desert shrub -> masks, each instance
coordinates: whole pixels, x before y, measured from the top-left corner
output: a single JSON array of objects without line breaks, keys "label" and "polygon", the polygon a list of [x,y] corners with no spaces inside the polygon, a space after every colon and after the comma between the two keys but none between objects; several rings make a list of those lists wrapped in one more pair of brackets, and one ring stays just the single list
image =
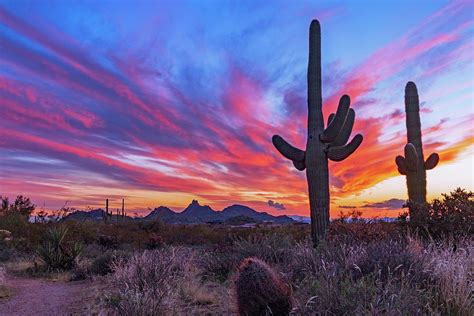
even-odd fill
[{"label": "desert shrub", "polygon": [[420,234],[428,235],[432,237],[439,238],[445,235],[453,235],[451,236],[470,234],[474,233],[474,192],[458,188],[449,194],[444,194],[442,199],[435,199],[430,203],[422,205],[410,202],[408,204],[411,219],[409,223],[411,227],[417,228]]},{"label": "desert shrub", "polygon": [[59,224],[63,227],[66,227],[68,230],[68,235],[75,240],[79,241],[86,245],[92,244],[97,242],[98,235],[100,235],[100,232],[103,231],[103,223],[88,222],[86,221],[82,222],[78,221],[63,221]]},{"label": "desert shrub", "polygon": [[118,249],[121,243],[118,237],[116,236],[107,235],[103,234],[99,234],[96,240],[97,244],[105,248],[110,249]]},{"label": "desert shrub", "polygon": [[93,260],[91,264],[89,269],[89,273],[93,275],[105,275],[113,272],[114,261],[115,262],[119,260],[125,260],[129,257],[128,253],[121,251],[107,251],[100,255]]},{"label": "desert shrub", "polygon": [[238,310],[240,315],[288,315],[292,308],[293,300],[290,287],[283,281],[276,271],[264,262],[256,258],[246,258],[240,265],[235,278],[235,291]]},{"label": "desert shrub", "polygon": [[6,240],[11,239],[11,232],[7,230],[4,230],[0,229],[0,241],[2,241]]},{"label": "desert shrub", "polygon": [[5,268],[1,267],[0,268],[0,286],[3,286],[5,283],[6,276],[6,272]]},{"label": "desert shrub", "polygon": [[154,234],[151,234],[145,244],[145,248],[150,250],[160,248],[164,246],[164,242],[162,237],[158,235],[153,233]]},{"label": "desert shrub", "polygon": [[143,221],[138,223],[138,227],[142,230],[146,232],[156,233],[160,232],[165,228],[165,224],[160,220],[156,219],[158,220],[149,220]]},{"label": "desert shrub", "polygon": [[185,277],[189,262],[192,258],[192,251],[182,248],[164,248],[159,250],[149,251],[147,250],[141,253],[136,254],[127,260],[120,258],[113,265],[113,273],[111,276],[111,283],[115,290],[106,295],[106,305],[120,315],[160,315],[170,313],[177,308],[177,301],[180,281]]},{"label": "desert shrub", "polygon": [[0,216],[4,215],[13,214],[17,214],[27,220],[30,216],[34,210],[36,206],[31,202],[29,198],[24,197],[20,195],[16,197],[14,202],[10,204],[8,197],[0,197]]},{"label": "desert shrub", "polygon": [[23,236],[27,233],[26,232],[30,225],[29,224],[24,217],[19,214],[14,213],[10,213],[0,217],[0,229],[8,231],[15,237]]},{"label": "desert shrub", "polygon": [[112,268],[112,264],[115,258],[114,254],[108,252],[98,257],[94,260],[93,261],[90,267],[90,273],[94,275],[105,275],[113,272]]},{"label": "desert shrub", "polygon": [[0,262],[5,262],[10,260],[14,257],[16,253],[13,249],[6,241],[0,240]]},{"label": "desert shrub", "polygon": [[56,270],[68,270],[74,268],[83,249],[82,245],[76,242],[67,241],[66,239],[68,230],[66,228],[54,227],[49,229],[42,243],[37,250],[37,255],[49,271]]}]

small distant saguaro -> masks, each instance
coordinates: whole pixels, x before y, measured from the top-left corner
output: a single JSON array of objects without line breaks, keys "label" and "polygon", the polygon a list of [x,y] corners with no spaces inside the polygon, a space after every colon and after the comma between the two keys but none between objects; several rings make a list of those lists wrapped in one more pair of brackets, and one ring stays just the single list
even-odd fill
[{"label": "small distant saguaro", "polygon": [[104,218],[104,222],[107,222],[107,218],[109,214],[109,200],[107,199],[106,198],[105,214]]},{"label": "small distant saguaro", "polygon": [[407,138],[408,143],[404,147],[404,156],[397,156],[395,160],[399,173],[406,176],[409,201],[421,204],[427,203],[426,196],[427,192],[426,187],[427,183],[426,178],[426,171],[435,168],[439,161],[439,155],[433,152],[425,161],[422,143],[422,136],[419,109],[419,99],[416,85],[412,82],[407,82],[405,89],[405,104],[406,116]]},{"label": "small distant saguaro", "polygon": [[309,46],[309,58],[307,78],[308,92],[308,121],[306,150],[299,149],[291,145],[278,135],[274,135],[272,141],[277,150],[285,157],[291,160],[296,169],[302,171],[306,169],[311,213],[311,227],[313,243],[317,244],[320,239],[324,238],[329,224],[329,211],[330,201],[329,182],[328,159],[335,161],[342,161],[351,155],[359,146],[364,138],[359,133],[348,143],[355,119],[355,111],[350,108],[350,98],[346,94],[340,98],[339,105],[335,114],[331,114],[328,119],[326,129],[325,127],[322,109],[321,51],[321,34],[320,25],[317,20],[313,20],[310,25]]}]

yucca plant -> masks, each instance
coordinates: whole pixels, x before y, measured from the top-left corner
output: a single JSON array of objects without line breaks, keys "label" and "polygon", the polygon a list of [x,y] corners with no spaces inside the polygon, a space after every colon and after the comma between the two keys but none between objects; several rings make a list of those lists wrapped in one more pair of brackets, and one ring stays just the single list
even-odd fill
[{"label": "yucca plant", "polygon": [[40,259],[46,266],[48,270],[68,270],[74,268],[77,262],[77,260],[83,250],[83,246],[76,242],[66,242],[65,240],[68,230],[67,228],[50,228],[47,233],[44,240],[41,245],[37,250],[37,254]]}]

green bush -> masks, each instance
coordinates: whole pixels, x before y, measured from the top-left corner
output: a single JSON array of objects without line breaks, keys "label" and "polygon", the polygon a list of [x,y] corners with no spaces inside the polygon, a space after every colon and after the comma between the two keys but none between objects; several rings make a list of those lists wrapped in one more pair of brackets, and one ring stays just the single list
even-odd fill
[{"label": "green bush", "polygon": [[436,238],[442,237],[446,235],[450,235],[454,236],[474,233],[474,192],[470,191],[466,191],[460,188],[458,188],[449,194],[444,194],[442,199],[435,199],[430,203],[423,205],[410,202],[408,204],[411,218],[409,222],[409,226],[418,230],[423,235],[427,234]]}]

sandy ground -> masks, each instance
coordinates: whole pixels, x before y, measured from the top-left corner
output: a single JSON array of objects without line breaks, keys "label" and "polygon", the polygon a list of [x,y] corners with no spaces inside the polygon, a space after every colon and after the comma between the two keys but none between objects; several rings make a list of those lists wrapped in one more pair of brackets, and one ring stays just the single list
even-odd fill
[{"label": "sandy ground", "polygon": [[6,285],[12,292],[11,297],[4,299],[0,299],[0,315],[90,315],[89,304],[94,298],[95,291],[93,284],[89,281],[65,282],[45,280],[41,279],[17,277],[7,275],[6,281]]}]

